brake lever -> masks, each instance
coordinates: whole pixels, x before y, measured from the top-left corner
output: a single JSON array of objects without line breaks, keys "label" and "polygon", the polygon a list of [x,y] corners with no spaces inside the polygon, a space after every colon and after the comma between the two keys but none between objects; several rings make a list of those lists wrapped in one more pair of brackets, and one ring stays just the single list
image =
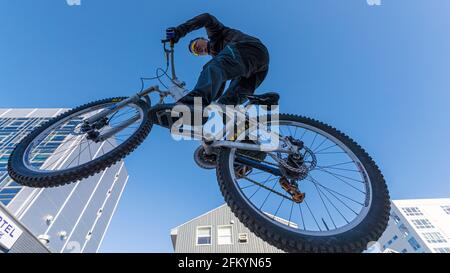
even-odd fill
[{"label": "brake lever", "polygon": [[[160,41],[164,44],[163,45],[164,50],[166,53],[170,53],[173,52],[174,44],[175,44],[173,40],[174,39],[164,39]],[[166,45],[167,43],[171,43],[170,44],[171,49],[167,49]]]}]

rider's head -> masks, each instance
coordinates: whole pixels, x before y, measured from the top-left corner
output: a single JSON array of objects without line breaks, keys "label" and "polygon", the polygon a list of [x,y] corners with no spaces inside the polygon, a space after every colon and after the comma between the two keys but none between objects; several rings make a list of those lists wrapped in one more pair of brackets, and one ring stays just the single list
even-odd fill
[{"label": "rider's head", "polygon": [[200,56],[209,55],[209,40],[205,38],[201,37],[194,39],[189,43],[189,51],[195,55],[196,56]]}]

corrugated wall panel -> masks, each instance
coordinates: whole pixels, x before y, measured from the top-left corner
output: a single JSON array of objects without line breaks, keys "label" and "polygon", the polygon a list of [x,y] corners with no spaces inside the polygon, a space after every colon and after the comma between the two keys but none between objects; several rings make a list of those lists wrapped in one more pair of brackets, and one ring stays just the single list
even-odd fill
[{"label": "corrugated wall panel", "polygon": [[[284,252],[268,244],[254,234],[239,221],[233,214],[228,206],[224,205],[215,210],[214,210],[207,214],[193,220],[179,227],[178,228],[178,232],[175,252],[182,253],[256,253],[281,253]],[[198,226],[212,226],[212,236],[211,245],[196,245],[196,231]],[[233,244],[229,245],[217,245],[217,228],[223,225],[232,225],[232,240]],[[248,233],[248,243],[242,244],[238,243],[238,233]]]}]

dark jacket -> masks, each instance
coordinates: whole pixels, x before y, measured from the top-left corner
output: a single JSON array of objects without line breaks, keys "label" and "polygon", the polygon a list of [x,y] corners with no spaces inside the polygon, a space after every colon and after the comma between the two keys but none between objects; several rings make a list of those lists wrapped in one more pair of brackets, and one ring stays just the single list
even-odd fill
[{"label": "dark jacket", "polygon": [[245,34],[238,30],[227,27],[217,20],[217,18],[207,13],[199,15],[176,27],[176,31],[178,38],[184,37],[187,34],[192,31],[205,27],[208,37],[210,41],[210,55],[215,56],[229,43],[251,43],[262,44],[260,40],[256,38],[249,35]]}]

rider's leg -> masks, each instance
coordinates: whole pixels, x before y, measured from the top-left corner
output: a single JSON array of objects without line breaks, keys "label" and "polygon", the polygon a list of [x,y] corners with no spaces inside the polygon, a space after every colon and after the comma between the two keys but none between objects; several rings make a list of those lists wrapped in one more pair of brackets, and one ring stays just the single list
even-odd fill
[{"label": "rider's leg", "polygon": [[244,64],[241,55],[234,45],[228,45],[216,56],[204,66],[197,83],[194,89],[179,101],[183,103],[190,104],[194,103],[194,97],[201,97],[203,98],[202,102],[207,105],[221,95],[221,88],[226,81],[239,77],[248,73],[247,68]]},{"label": "rider's leg", "polygon": [[[229,87],[225,92],[219,99],[218,102],[225,105],[238,105],[244,103],[247,95],[253,94],[255,90],[263,81],[267,75],[268,72],[267,69],[256,73],[248,78],[241,77],[232,81]],[[265,159],[267,154],[265,152],[255,151],[241,150],[237,150],[242,154],[261,161]],[[248,173],[252,171],[252,168],[245,165],[238,165],[235,168],[236,177],[240,178],[245,177]],[[257,141],[249,140],[243,140],[242,142],[253,144],[257,144]]]},{"label": "rider's leg", "polygon": [[256,89],[263,81],[267,75],[268,71],[264,70],[259,72],[258,72],[248,78],[242,77],[232,80],[228,88],[222,96],[218,100],[219,103],[227,105],[238,105],[243,103],[246,101],[246,97],[254,93]]}]

